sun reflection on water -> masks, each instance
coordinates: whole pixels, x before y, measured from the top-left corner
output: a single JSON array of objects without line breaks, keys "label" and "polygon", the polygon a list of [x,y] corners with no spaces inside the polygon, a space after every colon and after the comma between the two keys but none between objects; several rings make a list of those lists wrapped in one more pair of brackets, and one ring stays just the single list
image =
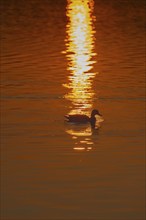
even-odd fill
[{"label": "sun reflection on water", "polygon": [[[65,53],[67,58],[68,64],[67,69],[69,73],[68,79],[67,83],[62,86],[67,87],[69,92],[64,97],[71,102],[70,106],[70,110],[69,114],[85,114],[90,115],[91,110],[93,106],[94,95],[95,95],[93,87],[93,81],[97,73],[93,71],[94,64],[96,63],[96,54],[94,50],[95,38],[95,31],[94,26],[95,16],[93,15],[94,5],[94,0],[67,0],[67,7],[66,14],[68,21],[66,28],[66,49]],[[82,140],[81,144],[91,144],[91,140],[86,140],[86,137],[91,136],[92,132],[91,128],[86,128],[83,130],[74,131],[72,128],[66,131],[74,137],[84,137],[84,140]],[[85,147],[79,147],[82,151]],[[77,149],[77,147],[74,148]]]}]

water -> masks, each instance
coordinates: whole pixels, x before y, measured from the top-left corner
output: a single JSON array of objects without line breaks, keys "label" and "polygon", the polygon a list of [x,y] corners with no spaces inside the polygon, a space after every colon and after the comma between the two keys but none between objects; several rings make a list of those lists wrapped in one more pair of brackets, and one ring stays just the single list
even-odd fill
[{"label": "water", "polygon": [[[59,219],[68,219],[131,220],[145,220],[145,214],[145,72],[145,18],[144,1],[89,1],[69,1],[59,0],[53,1],[45,0],[15,1],[1,1],[1,30],[2,34],[1,43],[1,167],[1,219],[9,220],[16,219],[23,220],[44,219],[48,220]],[[64,115],[69,113],[78,112],[89,114],[92,108],[98,108],[104,119],[99,130],[91,130],[90,125],[69,125],[64,122]]]}]

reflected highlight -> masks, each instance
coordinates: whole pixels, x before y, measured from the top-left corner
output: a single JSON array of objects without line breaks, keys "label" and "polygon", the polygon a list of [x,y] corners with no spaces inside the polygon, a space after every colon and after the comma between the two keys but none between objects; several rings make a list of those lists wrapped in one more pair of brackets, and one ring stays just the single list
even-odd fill
[{"label": "reflected highlight", "polygon": [[96,53],[94,51],[94,43],[95,39],[94,36],[95,32],[93,24],[95,17],[93,16],[94,0],[83,0],[85,1],[77,0],[68,0],[67,10],[66,14],[68,19],[68,23],[66,27],[66,56],[68,61],[68,65],[67,69],[70,73],[68,77],[68,83],[63,85],[69,89],[69,93],[65,95],[65,98],[71,101],[71,110],[68,114],[77,114],[84,113],[89,114],[92,108],[94,96],[94,91],[92,87],[93,80],[96,74],[96,73],[91,71],[93,68],[93,64],[96,63],[95,57]]}]

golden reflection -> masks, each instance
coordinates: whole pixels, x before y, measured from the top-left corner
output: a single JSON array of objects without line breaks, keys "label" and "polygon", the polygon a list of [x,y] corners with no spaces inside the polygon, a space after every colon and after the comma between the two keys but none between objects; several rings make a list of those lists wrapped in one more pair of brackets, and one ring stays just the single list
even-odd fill
[{"label": "golden reflection", "polygon": [[94,18],[93,14],[94,0],[68,0],[67,10],[66,14],[68,19],[68,23],[66,27],[66,34],[67,32],[66,41],[66,56],[68,61],[68,65],[67,69],[69,72],[68,83],[63,85],[69,89],[69,93],[64,97],[69,100],[70,100],[72,104],[71,107],[70,114],[79,113],[84,113],[89,114],[92,108],[94,96],[94,91],[92,87],[93,80],[96,74],[93,70],[93,65],[96,61],[95,57],[96,53],[94,51],[94,37],[95,31],[93,26]]},{"label": "golden reflection", "polygon": [[81,151],[85,151],[85,147],[74,147],[74,150]]},{"label": "golden reflection", "polygon": [[[93,87],[93,81],[96,74],[93,70],[94,65],[96,62],[96,54],[94,50],[95,38],[95,31],[94,26],[95,16],[93,15],[94,5],[94,0],[67,0],[67,7],[66,14],[68,21],[66,28],[66,51],[64,52],[66,55],[68,63],[67,69],[69,73],[68,82],[62,86],[68,87],[69,92],[64,96],[67,100],[71,101],[69,114],[85,114],[90,115],[91,110],[93,107],[93,102],[95,93]],[[81,145],[92,145],[93,141],[91,140],[92,132],[91,128],[88,125],[88,127],[77,129],[67,129],[67,133],[71,135],[73,139],[77,140],[75,150],[90,150],[93,148],[88,146],[86,148]],[[83,139],[79,140],[80,137],[83,137]]]}]

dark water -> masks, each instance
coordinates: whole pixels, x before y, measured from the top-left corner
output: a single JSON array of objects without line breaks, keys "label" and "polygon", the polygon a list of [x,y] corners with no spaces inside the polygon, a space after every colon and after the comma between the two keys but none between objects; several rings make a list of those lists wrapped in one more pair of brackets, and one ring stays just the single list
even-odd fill
[{"label": "dark water", "polygon": [[[6,1],[2,0],[1,5],[1,128],[1,220],[24,220],[42,219],[51,220],[55,219],[80,220],[92,219],[101,220],[145,220],[145,214],[145,16],[144,1],[104,1],[90,1],[37,0],[23,1],[12,0]],[[98,108],[103,115],[104,120],[99,130],[92,131],[89,125],[69,125],[64,122],[64,115],[73,111],[85,112],[89,113],[92,108]]]}]

